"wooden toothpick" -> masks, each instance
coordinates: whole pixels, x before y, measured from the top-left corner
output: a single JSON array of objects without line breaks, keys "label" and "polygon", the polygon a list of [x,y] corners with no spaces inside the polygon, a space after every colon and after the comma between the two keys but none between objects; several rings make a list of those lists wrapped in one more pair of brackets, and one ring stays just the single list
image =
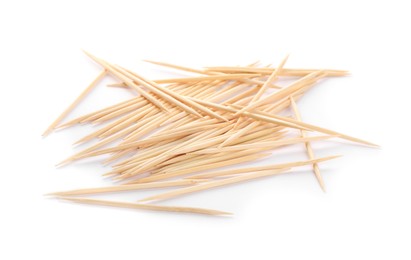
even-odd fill
[{"label": "wooden toothpick", "polygon": [[277,169],[265,171],[261,171],[257,172],[225,179],[221,180],[212,181],[201,184],[191,187],[179,189],[177,190],[156,195],[140,200],[138,201],[141,202],[164,200],[172,198],[179,196],[186,195],[190,193],[197,192],[209,189],[223,186],[250,180],[265,177],[282,173],[286,172],[289,168],[283,169]]},{"label": "wooden toothpick", "polygon": [[[314,173],[321,188],[325,193],[326,190],[324,181],[320,172],[320,170],[317,162],[312,163]],[[297,120],[302,121],[301,116],[301,115],[295,102],[293,98],[291,96],[290,100],[291,102],[291,106]],[[306,150],[309,158],[311,161],[314,157],[314,153],[310,142],[308,139],[305,143]],[[304,130],[300,130],[301,134],[301,137],[304,138],[308,135],[306,133]]]},{"label": "wooden toothpick", "polygon": [[218,216],[219,215],[232,215],[232,213],[221,211],[209,209],[198,208],[188,207],[166,206],[159,205],[145,204],[134,203],[113,201],[93,199],[84,198],[68,197],[61,196],[56,198],[60,199],[80,203],[116,207],[124,208],[137,209],[156,211],[176,212],[187,213],[192,213],[210,215]]},{"label": "wooden toothpick", "polygon": [[46,136],[54,130],[57,126],[74,108],[87,96],[89,92],[94,89],[97,84],[106,76],[107,72],[106,70],[103,70],[92,82],[74,101],[54,122],[50,125],[42,135],[42,136]]},{"label": "wooden toothpick", "polygon": [[175,181],[169,181],[163,182],[147,183],[137,184],[125,185],[121,185],[105,187],[96,188],[82,189],[67,191],[51,193],[46,195],[57,196],[66,196],[81,195],[96,194],[113,192],[117,192],[137,190],[146,189],[161,188],[181,186],[193,185],[204,181],[202,180],[179,180]]}]

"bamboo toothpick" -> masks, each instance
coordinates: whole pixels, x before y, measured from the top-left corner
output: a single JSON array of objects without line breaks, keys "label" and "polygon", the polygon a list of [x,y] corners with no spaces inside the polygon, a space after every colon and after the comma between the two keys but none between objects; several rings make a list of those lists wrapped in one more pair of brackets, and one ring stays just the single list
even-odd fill
[{"label": "bamboo toothpick", "polygon": [[138,209],[156,211],[176,212],[201,214],[218,216],[219,215],[232,215],[232,213],[221,211],[216,210],[199,208],[189,207],[165,206],[160,205],[144,204],[124,202],[113,201],[93,199],[72,197],[66,197],[62,196],[56,198],[60,199],[80,203],[87,204],[91,204],[105,206],[118,207],[123,208]]},{"label": "bamboo toothpick", "polygon": [[190,193],[197,192],[209,189],[227,185],[241,182],[246,181],[278,174],[283,173],[289,170],[289,168],[285,168],[283,169],[277,169],[252,173],[251,174],[238,176],[226,179],[213,181],[191,187],[180,189],[174,191],[168,192],[162,194],[156,195],[140,200],[138,201],[141,202],[164,200],[179,196],[185,195]]},{"label": "bamboo toothpick", "polygon": [[[182,66],[172,64],[168,63],[155,61],[147,60],[143,60],[143,61],[158,65],[176,69],[204,75],[226,75],[226,73],[217,72],[190,68]],[[252,84],[261,85],[264,83],[253,79],[245,78],[239,78],[235,80],[237,80],[242,82]],[[249,66],[255,66],[259,62],[255,62],[248,65]],[[272,87],[277,88],[279,87],[273,85]],[[253,73],[256,74],[258,73]]]},{"label": "bamboo toothpick", "polygon": [[236,164],[254,161],[267,157],[271,155],[271,153],[266,153],[260,154],[256,153],[258,154],[254,154],[243,156],[236,158],[219,162],[208,164],[207,161],[205,165],[201,165],[197,167],[193,167],[189,169],[185,169],[178,171],[171,172],[167,172],[162,174],[154,175],[140,179],[139,180],[130,182],[131,183],[144,183],[156,181],[163,180],[179,176],[184,175],[195,172],[203,171],[207,170]]},{"label": "bamboo toothpick", "polygon": [[42,136],[46,136],[53,131],[62,120],[80,103],[95,87],[102,79],[106,76],[107,72],[106,70],[103,70],[92,82],[73,102],[64,112],[51,124],[42,135]]},{"label": "bamboo toothpick", "polygon": [[251,74],[232,74],[214,75],[195,77],[178,78],[164,79],[160,79],[153,81],[158,84],[171,83],[180,83],[195,82],[204,81],[225,80],[234,80],[248,78],[253,78],[261,76],[260,74],[253,74],[249,73]]},{"label": "bamboo toothpick", "polygon": [[312,141],[316,141],[323,140],[336,137],[339,137],[334,135],[331,135],[327,136],[304,137],[297,138],[293,138],[285,139],[277,141],[272,141],[257,143],[246,144],[231,146],[227,146],[220,148],[211,148],[200,150],[196,152],[192,152],[194,153],[201,154],[206,154],[220,152],[224,152],[241,150],[253,148],[261,148],[265,147],[270,148],[275,148],[281,146],[289,145],[299,143],[304,143]]},{"label": "bamboo toothpick", "polygon": [[262,105],[267,103],[270,102],[276,101],[284,97],[285,95],[290,94],[295,91],[305,86],[313,81],[315,81],[322,77],[326,76],[325,75],[323,71],[317,71],[319,72],[314,72],[294,82],[290,85],[284,88],[279,91],[272,94],[259,101],[250,103],[250,104],[242,109],[235,114],[239,115],[245,112]]},{"label": "bamboo toothpick", "polygon": [[268,165],[252,167],[247,167],[243,168],[226,170],[220,171],[209,172],[201,174],[197,174],[193,176],[187,177],[186,178],[191,180],[194,179],[210,179],[218,177],[223,177],[229,175],[235,175],[240,173],[244,173],[258,171],[287,168],[292,168],[302,166],[309,165],[334,159],[340,157],[340,155],[335,155],[337,156],[332,156],[324,157],[316,159],[309,159],[311,160],[293,162],[277,164]]},{"label": "bamboo toothpick", "polygon": [[[314,173],[321,188],[324,192],[326,191],[325,186],[324,180],[323,179],[317,162],[312,163]],[[302,121],[301,116],[301,115],[295,102],[293,98],[291,97],[290,99],[293,112],[294,112],[295,116],[298,121]],[[309,140],[308,139],[305,143],[306,150],[309,158],[311,161],[314,157],[314,153],[311,144]],[[308,135],[306,133],[304,130],[300,130],[301,134],[301,137],[304,138]]]},{"label": "bamboo toothpick", "polygon": [[117,192],[137,190],[145,189],[162,188],[181,186],[192,185],[205,181],[203,180],[189,180],[185,180],[169,181],[164,182],[146,183],[139,184],[123,185],[95,188],[81,189],[68,191],[58,192],[47,194],[54,196],[66,196],[81,195],[96,194],[113,192]]},{"label": "bamboo toothpick", "polygon": [[[257,73],[269,75],[277,68],[267,68],[245,67],[237,67],[206,67],[205,70],[210,72],[214,72],[237,73]],[[279,76],[293,76],[291,77],[305,76],[311,73],[321,71],[314,69],[283,69]],[[328,76],[344,76],[348,75],[348,71],[342,70],[324,70]]]},{"label": "bamboo toothpick", "polygon": [[160,102],[150,94],[144,90],[136,84],[131,80],[128,79],[128,78],[117,71],[110,65],[107,62],[100,59],[94,56],[89,53],[84,51],[86,55],[87,55],[97,63],[104,67],[107,70],[113,75],[122,81],[123,81],[130,87],[134,89],[145,98],[151,102],[156,106],[165,111],[169,110]]},{"label": "bamboo toothpick", "polygon": [[283,67],[288,59],[289,55],[287,55],[281,62],[279,65],[273,72],[254,97],[250,103],[250,105],[254,103],[255,101],[259,100],[261,96],[265,93],[266,89],[277,79],[283,69]]}]

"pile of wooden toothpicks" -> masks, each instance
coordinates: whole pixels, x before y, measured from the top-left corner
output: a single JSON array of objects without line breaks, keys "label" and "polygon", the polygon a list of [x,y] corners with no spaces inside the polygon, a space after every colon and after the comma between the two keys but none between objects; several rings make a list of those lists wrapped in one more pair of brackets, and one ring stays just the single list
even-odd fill
[{"label": "pile of wooden toothpicks", "polygon": [[[104,175],[112,178],[116,185],[107,187],[91,188],[52,193],[56,198],[82,203],[149,210],[184,212],[214,215],[226,215],[231,213],[210,209],[175,206],[164,206],[155,202],[210,189],[293,171],[297,167],[310,165],[322,189],[324,185],[318,164],[339,156],[316,158],[310,142],[323,141],[332,138],[338,138],[372,147],[376,145],[366,141],[302,121],[296,103],[303,95],[325,77],[337,77],[347,75],[346,71],[337,70],[295,69],[285,67],[288,56],[283,59],[277,67],[267,66],[260,66],[258,62],[246,66],[222,67],[206,67],[202,69],[195,69],[161,62],[147,61],[151,63],[189,73],[187,77],[152,80],[146,78],[137,73],[86,53],[94,61],[102,67],[102,72],[42,135],[47,135],[56,129],[67,128],[76,124],[93,123],[102,123],[100,128],[77,141],[78,144],[84,144],[92,140],[98,142],[77,153],[60,163],[62,165],[90,157],[101,156],[104,163],[111,165],[112,170]],[[119,82],[110,86],[131,89],[135,95],[130,99],[62,123],[66,117],[106,75],[115,78]],[[307,160],[248,167],[247,164],[271,156],[274,149],[295,144],[304,145],[308,156]],[[159,189],[168,187],[172,190],[142,199],[135,203],[87,198],[85,195],[146,189]],[[280,78],[294,79],[290,84],[281,88],[276,84]]]}]

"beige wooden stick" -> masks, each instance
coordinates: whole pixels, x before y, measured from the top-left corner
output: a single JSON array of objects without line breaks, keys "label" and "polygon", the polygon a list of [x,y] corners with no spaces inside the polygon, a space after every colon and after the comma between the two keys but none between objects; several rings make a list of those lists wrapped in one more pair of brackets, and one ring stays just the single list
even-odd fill
[{"label": "beige wooden stick", "polygon": [[289,117],[284,117],[279,115],[271,114],[263,112],[258,111],[256,114],[260,114],[274,119],[281,120],[304,127],[299,129],[313,131],[315,131],[331,135],[338,135],[339,137],[340,138],[348,140],[354,142],[362,144],[373,147],[379,147],[378,145],[364,140],[346,135],[332,130],[327,129],[317,126],[300,121],[294,119]]},{"label": "beige wooden stick", "polygon": [[[274,118],[267,116],[251,112],[243,112],[242,114],[251,118],[253,118],[262,121],[280,125],[293,128],[299,129],[310,130],[305,127],[300,126],[296,124],[290,123],[283,120],[274,119]],[[223,110],[224,111],[232,112],[233,113],[237,113],[239,110],[233,108],[218,104],[198,99],[194,98],[190,98],[197,102],[210,107]]]},{"label": "beige wooden stick", "polygon": [[42,135],[42,136],[46,136],[53,131],[62,120],[80,103],[95,87],[102,79],[106,76],[107,72],[106,70],[103,70],[92,82],[74,101],[64,112],[51,124]]},{"label": "beige wooden stick", "polygon": [[[353,137],[334,131],[303,122],[290,118],[263,112],[257,111],[259,112],[244,112],[243,115],[259,120],[276,124],[286,126],[293,128],[311,131],[315,131],[331,135],[337,135],[341,138],[354,142],[374,147],[379,147],[378,145],[358,138]],[[222,105],[217,104],[210,102],[191,98],[202,104],[211,107],[234,113],[238,112],[239,110]],[[235,105],[232,106],[235,107]]]},{"label": "beige wooden stick", "polygon": [[199,74],[210,75],[218,75],[218,73],[216,72],[210,72],[203,70],[191,68],[181,66],[168,63],[155,61],[147,60],[143,60],[143,61],[154,64],[158,65],[172,68],[184,71],[186,71]]},{"label": "beige wooden stick", "polygon": [[98,118],[114,111],[122,108],[129,105],[134,104],[138,102],[137,100],[139,97],[135,98],[133,98],[116,104],[99,110],[93,112],[79,117],[69,121],[56,127],[56,129],[58,129],[71,126],[79,123],[83,123],[92,121],[96,118]]},{"label": "beige wooden stick", "polygon": [[[129,72],[124,72],[126,71],[118,66],[116,68],[120,69],[124,73],[133,80],[135,80],[155,93],[162,96],[165,99],[173,103],[189,113],[203,117],[190,107],[193,107],[203,112],[208,115],[222,120],[227,122],[227,119],[214,112],[207,108],[185,97],[166,88],[162,88],[155,83],[134,73],[132,74]],[[185,104],[191,105],[187,107]]]},{"label": "beige wooden stick", "polygon": [[[223,133],[222,135],[217,136],[212,138],[208,138],[207,140],[203,140],[194,144],[170,151],[172,153],[187,153],[202,149],[202,148],[206,147],[210,147],[217,144],[221,143],[226,138]],[[235,144],[246,141],[251,140],[257,137],[264,136],[268,134],[271,134],[275,132],[277,128],[267,128],[269,129],[264,129],[256,132],[244,137],[239,138]],[[231,133],[227,133],[228,136]]]},{"label": "beige wooden stick", "polygon": [[82,158],[101,155],[103,154],[115,152],[132,148],[136,148],[144,146],[148,144],[155,143],[166,140],[171,140],[174,138],[180,138],[187,135],[206,129],[214,128],[220,126],[208,125],[200,125],[196,127],[192,127],[188,129],[178,130],[165,134],[158,135],[142,140],[135,141],[127,144],[120,145],[113,147],[99,150],[84,154],[80,157]]},{"label": "beige wooden stick", "polygon": [[232,175],[249,172],[268,170],[272,169],[291,168],[308,165],[321,162],[326,161],[340,157],[340,155],[335,156],[331,156],[314,159],[309,159],[311,160],[293,162],[277,164],[260,166],[243,168],[226,170],[220,171],[209,172],[195,175],[185,178],[190,179],[210,179],[218,177],[223,177],[228,175]]},{"label": "beige wooden stick", "polygon": [[82,155],[90,152],[98,148],[108,144],[121,137],[131,132],[136,130],[139,126],[139,124],[135,124],[129,126],[113,135],[112,135],[89,147],[62,161],[55,166],[60,166],[65,165],[73,161],[78,157]]},{"label": "beige wooden stick", "polygon": [[[250,102],[249,105],[250,105],[259,99],[264,93],[268,87],[273,86],[273,82],[277,79],[279,73],[282,69],[283,66],[288,58],[288,54],[281,64],[279,68],[278,68],[273,72],[262,86],[254,96]],[[234,129],[237,129],[240,122],[241,123],[242,122],[244,118],[243,117],[239,117],[241,118],[238,118],[237,123],[234,127]],[[221,144],[221,147],[225,145],[231,141],[228,141]],[[279,88],[281,87],[276,87]]]},{"label": "beige wooden stick", "polygon": [[[167,63],[163,62],[152,61],[148,60],[143,61],[158,65],[172,68],[184,71],[206,75],[223,75],[227,73],[209,71],[205,70],[195,69],[181,66]],[[236,80],[243,82],[251,84],[261,85],[264,83],[253,79],[244,78],[240,78]],[[259,62],[255,62],[251,64],[248,65],[250,66],[254,66]],[[273,85],[272,87],[277,88],[279,87]]]},{"label": "beige wooden stick", "polygon": [[145,118],[147,119],[147,123],[140,128],[132,132],[125,137],[123,143],[126,143],[138,140],[145,135],[146,135],[150,133],[159,127],[163,122],[167,120],[167,117],[163,116],[164,117],[158,117],[153,120],[149,120],[152,118]]},{"label": "beige wooden stick", "polygon": [[[246,133],[250,131],[259,125],[260,125],[261,122],[257,121],[255,121],[250,124],[242,128],[229,137],[217,147],[221,148],[230,144],[235,140],[240,137],[244,135]],[[238,125],[240,122],[241,118],[238,118],[237,125],[234,126],[235,129],[238,129]]]},{"label": "beige wooden stick", "polygon": [[300,143],[303,142],[316,141],[323,140],[335,137],[339,137],[337,136],[330,135],[328,136],[323,136],[305,137],[293,138],[285,139],[277,141],[272,141],[257,143],[243,144],[230,146],[226,146],[221,148],[209,148],[201,150],[191,152],[191,153],[198,154],[209,154],[221,152],[238,151],[254,148],[265,148],[269,149],[272,148],[276,148],[282,146]]},{"label": "beige wooden stick", "polygon": [[268,87],[277,79],[283,69],[283,67],[288,59],[289,55],[287,55],[281,62],[277,68],[272,73],[264,84],[253,98],[251,102],[250,101],[250,105],[254,103],[256,101],[258,101],[265,92]]},{"label": "beige wooden stick", "polygon": [[189,169],[185,169],[173,172],[168,172],[161,174],[154,175],[140,179],[136,181],[132,181],[131,183],[143,183],[157,181],[171,178],[199,171],[202,171],[226,166],[258,160],[267,157],[271,155],[271,153],[266,153],[262,154],[256,153],[258,154],[254,154],[243,156],[236,158],[232,159],[205,165],[201,165],[197,167],[193,167]]},{"label": "beige wooden stick", "polygon": [[120,118],[109,124],[94,132],[83,137],[74,143],[75,145],[78,144],[87,142],[92,139],[97,137],[101,137],[103,134],[108,132],[113,129],[116,129],[116,132],[118,132],[117,130],[125,129],[123,128],[131,124],[130,120],[136,120],[140,118],[144,115],[141,111],[137,110],[129,114]]},{"label": "beige wooden stick", "polygon": [[192,213],[210,215],[232,215],[232,213],[215,210],[199,208],[188,207],[166,206],[159,205],[145,204],[134,203],[113,201],[102,200],[83,198],[69,197],[65,197],[56,197],[59,199],[66,200],[79,203],[90,204],[105,206],[117,207],[124,208],[138,209],[156,211],[176,212],[187,213]]},{"label": "beige wooden stick", "polygon": [[[102,116],[98,118],[93,120],[92,122],[96,124],[99,123],[105,122],[114,118],[121,116],[126,116],[127,118],[127,114],[132,113],[137,110],[146,110],[148,111],[152,109],[157,109],[157,107],[151,105],[148,101],[144,100],[144,102],[139,102],[139,103],[122,108]],[[162,110],[158,110],[159,113]]]},{"label": "beige wooden stick", "polygon": [[195,82],[204,81],[225,80],[234,80],[248,78],[252,78],[262,76],[259,74],[250,73],[248,74],[232,74],[214,75],[195,77],[176,78],[164,79],[158,79],[153,81],[158,84],[171,83],[180,83]]},{"label": "beige wooden stick", "polygon": [[[324,180],[323,179],[317,162],[312,163],[314,173],[321,188],[324,192],[326,191],[325,186]],[[290,100],[292,109],[294,113],[297,120],[302,121],[300,112],[293,98],[291,96]],[[310,160],[314,158],[314,153],[310,142],[306,140],[305,145],[308,156]],[[306,133],[304,130],[300,130],[301,134],[301,137],[304,138],[308,135]]]},{"label": "beige wooden stick", "polygon": [[252,102],[247,106],[242,109],[238,112],[235,114],[241,114],[246,111],[250,111],[252,109],[267,103],[271,102],[276,101],[284,97],[285,95],[290,94],[299,89],[305,86],[315,80],[316,80],[321,77],[323,77],[326,75],[321,71],[317,72],[314,72],[294,82],[288,86],[282,89],[277,92],[273,93],[266,97],[256,102]]},{"label": "beige wooden stick", "polygon": [[[174,151],[181,148],[182,145],[185,145],[190,144],[194,141],[196,141],[196,139],[192,139],[187,143],[183,144],[175,147],[176,148],[171,149],[167,152],[162,154],[161,155],[151,159],[148,161],[132,169],[132,174],[127,174],[123,176],[128,177],[130,177],[137,174],[142,173],[145,171],[149,170],[154,166],[170,158],[175,156]],[[218,129],[217,131],[212,132],[210,138],[214,135],[218,135],[225,132],[227,127],[223,127],[225,128]]]},{"label": "beige wooden stick", "polygon": [[261,171],[257,172],[225,179],[213,181],[197,185],[192,187],[184,188],[169,192],[164,193],[157,195],[151,196],[138,201],[141,202],[164,200],[184,195],[195,192],[197,192],[209,189],[223,186],[241,182],[255,179],[283,173],[291,169],[289,168],[285,168],[283,169],[276,169],[265,171]]},{"label": "beige wooden stick", "polygon": [[170,95],[170,91],[169,93],[165,93],[166,89],[165,88],[163,89],[158,86],[157,86],[151,82],[148,82],[146,79],[126,71],[117,65],[116,68],[118,70],[129,78],[132,79],[129,81],[133,80],[146,87],[151,91],[158,95],[167,101],[179,107],[183,110],[187,112],[188,114],[192,114],[198,117],[202,117],[201,114],[200,114],[190,107],[178,100],[174,97]]},{"label": "beige wooden stick", "polygon": [[[158,165],[158,167],[162,167],[157,171],[166,172],[172,172],[178,170],[189,168],[196,167],[200,165],[204,165],[216,162],[223,162],[228,159],[236,158],[240,157],[244,155],[253,154],[257,152],[263,151],[267,151],[268,149],[264,147],[258,147],[256,148],[252,148],[240,150],[232,151],[224,151],[218,152],[211,154],[202,154],[200,150],[197,154],[197,152],[189,153],[184,153],[176,155],[178,157],[174,157]],[[256,138],[256,142],[263,140],[278,140],[282,137],[281,136],[271,137],[270,138],[264,137]],[[184,160],[176,160],[179,156],[181,159],[181,155],[185,156]],[[196,154],[197,156],[192,157]],[[171,160],[172,164],[169,163]],[[240,143],[245,143],[244,141]]]},{"label": "beige wooden stick", "polygon": [[[174,174],[178,172],[180,173],[184,172],[184,175],[189,174],[195,174],[206,169],[212,169],[219,168],[223,165],[224,166],[229,166],[234,164],[232,163],[243,163],[242,158],[246,158],[260,152],[265,149],[250,149],[252,150],[234,152],[230,153],[224,152],[216,154],[211,155],[185,154],[183,158],[186,159],[187,163],[184,163],[184,161],[177,162],[172,164],[166,165],[161,166],[151,172],[151,176],[155,176],[157,175],[161,176],[164,174]],[[261,157],[257,157],[257,160],[261,158],[265,158],[265,155]],[[265,153],[270,155],[272,153]]]},{"label": "beige wooden stick", "polygon": [[[117,106],[115,106],[106,110],[101,111],[91,115],[80,121],[80,123],[92,123],[101,118],[109,115],[114,113],[119,110],[122,110],[128,107],[136,105],[139,106],[144,106],[150,102],[141,96],[138,96],[133,99],[134,101]],[[126,111],[124,112],[128,112],[130,111]]]},{"label": "beige wooden stick", "polygon": [[[205,71],[213,72],[236,73],[257,73],[262,74],[269,75],[277,68],[268,68],[246,67],[206,67]],[[314,69],[283,69],[279,76],[305,76],[311,73],[321,71]],[[348,71],[342,70],[322,70],[327,73],[327,76],[344,76],[348,75]]]},{"label": "beige wooden stick", "polygon": [[[190,137],[184,138],[180,141],[170,143],[157,148],[156,150],[151,150],[145,153],[140,153],[136,156],[126,160],[118,165],[124,172],[124,166],[126,170],[131,168],[129,167],[140,167],[144,164],[149,163],[148,160],[156,162],[154,164],[162,162],[156,161],[159,160],[158,156],[162,155],[164,160],[164,154],[169,151],[177,149],[182,146],[191,145],[189,144],[209,135],[216,135],[221,134],[223,130],[220,129],[216,131],[213,129],[201,133],[191,138]],[[147,160],[143,164],[143,160]]]},{"label": "beige wooden stick", "polygon": [[163,182],[147,183],[127,185],[121,185],[105,187],[93,188],[81,189],[59,192],[51,193],[46,195],[59,196],[64,196],[83,195],[96,194],[113,192],[117,192],[137,190],[145,189],[162,188],[180,186],[192,185],[205,181],[203,180],[178,180],[176,181],[169,181]]},{"label": "beige wooden stick", "polygon": [[[109,129],[98,136],[100,138],[104,138],[116,133],[121,130],[133,123],[137,123],[139,119],[140,120],[143,120],[144,116],[143,112],[144,113],[148,113],[148,109],[142,109],[142,111],[136,111],[138,112],[134,114],[134,113],[130,116],[123,116],[122,121],[117,124]],[[150,105],[150,108],[153,109],[154,107]]]},{"label": "beige wooden stick", "polygon": [[94,56],[89,53],[84,51],[86,55],[87,55],[97,63],[104,67],[107,70],[113,75],[117,78],[124,82],[130,87],[137,91],[138,93],[151,102],[156,106],[165,111],[168,111],[166,107],[160,102],[150,94],[140,87],[127,77],[117,71],[113,66],[109,64],[105,61],[98,58]]},{"label": "beige wooden stick", "polygon": [[166,141],[160,142],[149,148],[147,148],[143,151],[140,151],[139,153],[116,164],[112,167],[127,167],[139,165],[141,162],[141,160],[152,158],[168,150],[173,148],[178,145],[180,145],[185,142],[190,141],[188,140],[194,136],[187,136],[189,137],[184,137],[179,140],[178,140],[167,142]]},{"label": "beige wooden stick", "polygon": [[[253,129],[258,126],[263,122],[260,121],[255,121],[253,122],[247,126],[241,129],[230,137],[226,139],[223,143],[221,143],[219,147],[221,148],[228,145],[234,141],[236,139],[242,136]],[[263,111],[270,112],[278,112],[274,110],[277,109],[278,109],[282,106],[279,104],[277,105],[272,105],[267,108],[263,108]],[[238,123],[240,123],[240,120],[244,117],[240,117],[237,122]]]}]

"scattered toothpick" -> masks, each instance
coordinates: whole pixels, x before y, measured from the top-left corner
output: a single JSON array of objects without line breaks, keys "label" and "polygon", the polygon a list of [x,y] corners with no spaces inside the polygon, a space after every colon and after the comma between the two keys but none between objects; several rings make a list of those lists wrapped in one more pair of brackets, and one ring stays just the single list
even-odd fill
[{"label": "scattered toothpick", "polygon": [[[96,156],[105,156],[103,163],[111,166],[111,170],[102,175],[118,183],[113,186],[72,190],[47,194],[65,200],[80,203],[147,210],[181,212],[214,215],[228,215],[232,213],[208,209],[154,205],[146,202],[164,200],[197,192],[288,172],[295,167],[311,165],[321,188],[325,191],[325,185],[317,164],[340,156],[329,156],[315,159],[311,141],[323,142],[330,138],[340,138],[368,146],[378,147],[373,143],[302,121],[296,102],[300,98],[323,78],[329,77],[346,76],[349,72],[341,70],[284,68],[288,54],[275,69],[269,65],[261,68],[258,61],[245,66],[225,66],[197,69],[156,61],[145,61],[150,63],[192,74],[185,77],[152,80],[119,65],[110,63],[89,53],[84,53],[102,67],[103,71],[99,75],[80,95],[48,128],[43,135],[45,136],[55,129],[66,128],[79,124],[93,124],[100,127],[74,143],[88,146],[60,163],[62,165]],[[67,116],[105,76],[112,76],[118,82],[108,85],[131,89],[137,96],[130,99],[61,123]],[[284,146],[294,145],[304,143],[308,156],[308,160],[247,167],[247,163],[258,161],[271,156],[272,152]],[[136,203],[91,199],[78,196],[164,188],[173,190],[145,198]],[[275,84],[282,77],[297,77],[291,84],[282,88]],[[294,112],[294,118],[283,114],[289,107]],[[326,134],[309,136],[308,132]],[[295,130],[299,131],[299,135],[295,137]]]}]

